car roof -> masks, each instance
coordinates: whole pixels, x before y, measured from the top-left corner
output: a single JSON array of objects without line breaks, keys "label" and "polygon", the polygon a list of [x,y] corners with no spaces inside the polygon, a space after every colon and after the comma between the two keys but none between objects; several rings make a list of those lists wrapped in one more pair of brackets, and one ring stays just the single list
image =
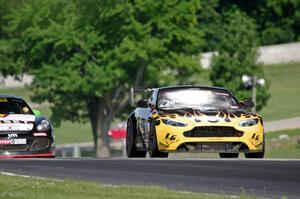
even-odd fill
[{"label": "car roof", "polygon": [[7,98],[16,99],[23,100],[23,98],[12,94],[0,93],[0,98]]},{"label": "car roof", "polygon": [[159,90],[169,89],[184,88],[197,88],[211,90],[215,90],[220,91],[232,93],[227,89],[222,87],[218,87],[203,85],[177,85],[175,86],[170,86],[155,88]]}]

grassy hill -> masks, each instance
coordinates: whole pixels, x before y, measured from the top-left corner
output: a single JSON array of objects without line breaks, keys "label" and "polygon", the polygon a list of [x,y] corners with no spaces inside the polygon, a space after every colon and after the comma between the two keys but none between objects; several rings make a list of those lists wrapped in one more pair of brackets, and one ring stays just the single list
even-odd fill
[{"label": "grassy hill", "polygon": [[[290,64],[268,65],[264,66],[266,77],[271,83],[270,87],[271,97],[267,107],[264,108],[261,112],[261,114],[264,118],[264,120],[274,120],[293,117],[300,116],[300,63],[288,63]],[[92,141],[92,137],[90,125],[89,123],[85,124],[72,123],[68,122],[64,122],[60,127],[55,128],[55,131],[57,144]],[[0,89],[0,93],[10,93],[18,95],[24,97],[28,102],[29,100],[30,91],[25,88],[15,88],[11,89]],[[209,75],[209,71],[204,71],[199,78],[199,84],[210,84],[208,79]],[[52,114],[48,106],[41,105],[38,107],[44,115],[49,116]]]},{"label": "grassy hill", "polygon": [[267,106],[261,112],[262,116],[267,120],[274,120],[293,117],[300,116],[300,104],[299,106],[300,100],[300,63],[291,63],[287,64],[269,65],[264,66],[265,73],[266,77],[270,82],[270,89],[271,97],[269,102]]},{"label": "grassy hill", "polygon": [[300,157],[300,143],[298,143],[298,139],[300,139],[300,129],[295,129],[291,130],[288,130],[280,131],[269,133],[266,134],[266,152],[265,157],[268,158],[292,158],[299,159]]}]

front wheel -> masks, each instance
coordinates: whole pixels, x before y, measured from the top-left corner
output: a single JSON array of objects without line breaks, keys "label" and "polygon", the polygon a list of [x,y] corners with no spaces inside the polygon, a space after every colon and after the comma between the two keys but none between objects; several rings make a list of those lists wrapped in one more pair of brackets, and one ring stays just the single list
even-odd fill
[{"label": "front wheel", "polygon": [[135,131],[134,133],[132,122],[128,121],[127,125],[126,134],[126,150],[127,156],[128,158],[132,158],[136,157],[145,158],[146,156],[147,151],[141,151],[137,150],[136,146],[136,142]]},{"label": "front wheel", "polygon": [[220,158],[238,158],[239,154],[240,153],[219,153]]},{"label": "front wheel", "polygon": [[152,158],[158,157],[161,158],[166,158],[168,157],[168,153],[166,152],[162,152],[158,150],[157,140],[155,124],[154,122],[151,122],[150,126],[150,130],[148,138],[148,145],[149,156]]},{"label": "front wheel", "polygon": [[256,158],[260,159],[264,157],[264,152],[259,152],[255,153],[245,153],[245,157],[248,158]]}]

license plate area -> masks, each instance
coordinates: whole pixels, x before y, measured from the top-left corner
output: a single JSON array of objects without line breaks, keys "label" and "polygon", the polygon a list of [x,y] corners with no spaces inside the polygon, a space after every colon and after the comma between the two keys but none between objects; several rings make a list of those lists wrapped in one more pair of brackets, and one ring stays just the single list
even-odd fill
[{"label": "license plate area", "polygon": [[217,143],[197,143],[196,147],[198,151],[199,150],[205,152],[223,151],[226,151],[227,149],[227,148],[225,143],[219,143],[215,142]]},{"label": "license plate area", "polygon": [[205,142],[201,143],[197,143],[196,146],[196,150],[204,152],[238,152],[241,146],[241,144],[240,143],[222,142]]}]

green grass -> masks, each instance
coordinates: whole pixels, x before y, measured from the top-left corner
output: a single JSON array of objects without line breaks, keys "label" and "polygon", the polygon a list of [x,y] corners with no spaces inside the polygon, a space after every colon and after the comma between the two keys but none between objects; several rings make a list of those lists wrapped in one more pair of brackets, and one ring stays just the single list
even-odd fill
[{"label": "green grass", "polygon": [[[35,178],[29,178],[1,175],[0,176],[0,198],[11,199],[48,199],[52,198],[59,199],[97,199],[101,198],[110,199],[116,199],[120,198],[125,199],[153,199],[157,198],[162,199],[198,199],[203,198],[208,199],[231,198],[223,195],[214,195],[194,193],[182,193],[162,188],[150,186],[106,186],[91,182],[68,180],[39,179]],[[242,195],[240,198],[253,198],[255,197]]]},{"label": "green grass", "polygon": [[16,88],[2,88],[0,89],[0,93],[11,94],[15,95],[20,96],[28,102],[30,97],[29,98],[30,94],[30,91],[27,89],[23,87],[20,87]]},{"label": "green grass", "polygon": [[91,128],[89,123],[84,124],[67,122],[63,122],[61,126],[57,128],[55,128],[56,144],[72,143],[85,142],[91,142],[92,140],[92,135]]},{"label": "green grass", "polygon": [[264,66],[265,76],[270,82],[270,89],[271,97],[269,101],[267,106],[261,112],[261,113],[265,120],[274,120],[293,117],[300,116],[300,82],[300,63],[290,63],[288,64],[268,65]]},{"label": "green grass", "polygon": [[[265,157],[268,158],[294,158],[299,159],[300,157],[300,144],[297,143],[297,138],[300,138],[300,129],[296,129],[292,130],[280,131],[268,133],[266,135],[266,152]],[[288,137],[287,139],[280,139],[279,136],[284,134],[289,136]]]}]

